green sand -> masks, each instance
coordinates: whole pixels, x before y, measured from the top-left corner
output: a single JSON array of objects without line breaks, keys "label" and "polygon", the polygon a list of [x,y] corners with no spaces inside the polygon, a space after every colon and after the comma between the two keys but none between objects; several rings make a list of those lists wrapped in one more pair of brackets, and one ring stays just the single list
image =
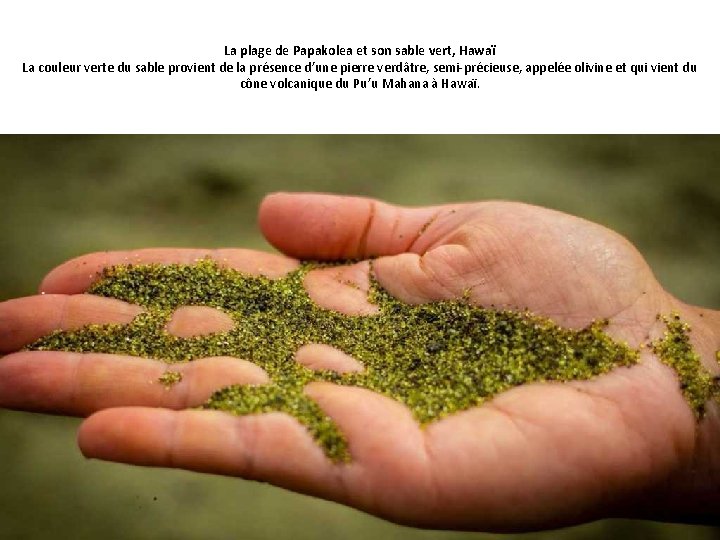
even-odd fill
[{"label": "green sand", "polygon": [[[333,461],[350,460],[346,439],[336,425],[302,390],[310,381],[325,381],[371,389],[406,404],[421,425],[483,403],[502,391],[530,382],[586,380],[619,367],[637,364],[640,352],[613,340],[603,330],[607,322],[602,320],[578,331],[562,328],[548,320],[526,312],[504,311],[474,306],[463,300],[409,305],[394,298],[373,281],[368,299],[379,307],[379,314],[371,316],[350,316],[317,307],[303,288],[303,276],[316,265],[307,263],[280,280],[250,276],[203,261],[193,265],[143,265],[109,267],[88,292],[137,304],[147,308],[128,325],[92,325],[72,332],[55,332],[31,344],[28,349],[127,354],[173,362],[184,362],[208,356],[230,356],[250,360],[268,372],[271,384],[230,386],[217,391],[203,407],[240,415],[283,410],[301,421]],[[668,322],[669,335],[653,345],[659,357],[678,372],[683,392],[698,416],[715,387],[686,339],[688,329],[675,320]],[[237,325],[227,332],[189,338],[172,337],[164,328],[176,308],[189,305],[208,306],[224,311]],[[296,350],[308,343],[330,344],[362,362],[366,369],[361,373],[339,374],[333,371],[311,370],[293,360]]]},{"label": "green sand", "polygon": [[[720,386],[718,386],[718,378],[713,376],[703,368],[700,356],[693,348],[690,342],[691,326],[680,320],[678,313],[670,316],[658,316],[658,320],[663,321],[667,328],[662,339],[656,340],[650,344],[652,351],[658,356],[660,360],[674,369],[680,381],[680,385],[683,395],[690,405],[698,419],[704,416],[707,400],[720,396]],[[715,354],[716,358],[720,363],[720,350]]]},{"label": "green sand", "polygon": [[183,377],[182,373],[175,371],[167,371],[156,380],[168,389],[172,388],[174,386],[182,381]]}]

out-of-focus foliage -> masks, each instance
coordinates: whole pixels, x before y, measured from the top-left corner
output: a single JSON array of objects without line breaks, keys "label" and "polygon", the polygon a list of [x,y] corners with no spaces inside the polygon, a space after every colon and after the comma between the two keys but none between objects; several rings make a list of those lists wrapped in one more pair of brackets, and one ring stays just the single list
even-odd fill
[{"label": "out-of-focus foliage", "polygon": [[[630,238],[646,256],[663,284],[683,300],[720,309],[720,137],[528,136],[144,136],[41,137],[0,137],[0,299],[32,294],[45,272],[63,260],[90,251],[152,246],[236,246],[266,248],[255,226],[256,206],[265,193],[276,190],[306,190],[361,194],[410,205],[493,198],[514,199],[563,210],[609,226]],[[0,538],[76,537],[83,538],[312,538],[319,537],[415,539],[426,538],[488,538],[492,535],[422,531],[399,527],[340,506],[242,480],[166,470],[143,469],[83,460],[73,443],[76,420],[0,411]],[[717,532],[710,528],[628,521],[607,521],[559,531],[524,535],[528,538],[717,538]]]}]

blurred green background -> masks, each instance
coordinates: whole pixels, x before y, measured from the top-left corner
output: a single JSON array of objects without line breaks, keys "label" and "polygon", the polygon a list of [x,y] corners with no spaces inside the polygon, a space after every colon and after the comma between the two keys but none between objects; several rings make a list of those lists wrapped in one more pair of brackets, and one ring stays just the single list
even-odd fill
[{"label": "blurred green background", "polygon": [[[90,251],[153,246],[238,246],[268,249],[255,226],[256,206],[265,193],[275,190],[309,190],[359,194],[411,205],[493,198],[520,200],[566,211],[609,226],[630,238],[649,260],[661,282],[682,300],[720,309],[720,137],[676,136],[19,136],[0,136],[0,253],[0,299],[32,294],[45,272],[65,259]],[[76,420],[0,410],[0,538],[172,538],[176,539],[362,537],[402,539],[441,538],[489,538],[493,535],[415,530],[397,526],[337,505],[247,481],[177,471],[147,469],[83,460],[74,444]],[[720,538],[715,528],[621,520],[610,520],[557,531],[520,535],[524,538]]]}]

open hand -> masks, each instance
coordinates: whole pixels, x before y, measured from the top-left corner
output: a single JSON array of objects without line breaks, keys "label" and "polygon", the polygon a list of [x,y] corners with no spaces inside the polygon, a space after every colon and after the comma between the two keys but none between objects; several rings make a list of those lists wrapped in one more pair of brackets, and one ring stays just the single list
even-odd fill
[{"label": "open hand", "polygon": [[[690,502],[717,496],[718,474],[711,450],[720,430],[714,405],[699,427],[681,394],[675,374],[644,348],[639,365],[619,369],[591,381],[529,384],[498,395],[492,401],[420,428],[407,409],[396,401],[363,389],[313,382],[305,390],[336,423],[347,437],[353,462],[334,465],[295,419],[281,413],[236,417],[217,411],[177,410],[201,404],[215,389],[232,384],[262,384],[268,377],[254,364],[235,359],[209,358],[176,367],[185,377],[169,390],[155,382],[167,367],[160,361],[111,355],[17,350],[53,330],[77,328],[88,323],[129,322],[142,308],[115,300],[83,294],[106,265],[140,263],[189,263],[207,256],[241,271],[279,277],[297,266],[297,259],[377,259],[371,265],[378,281],[397,298],[414,303],[469,296],[475,304],[533,311],[565,326],[580,328],[597,319],[609,318],[608,334],[636,347],[660,336],[664,327],[655,317],[675,310],[693,326],[693,344],[708,363],[720,345],[720,314],[683,304],[663,290],[638,252],[622,237],[605,228],[559,212],[516,203],[490,202],[404,209],[368,199],[308,194],[278,194],[267,197],[260,210],[260,225],[267,239],[287,256],[240,250],[195,250],[161,249],[92,254],[75,259],[50,272],[41,286],[43,294],[1,303],[0,307],[0,407],[90,416],[81,427],[78,443],[86,456],[145,465],[176,467],[256,479],[341,502],[398,522],[430,527],[494,530],[519,530],[558,526],[602,517],[709,518],[713,510],[690,513]],[[304,281],[310,295],[319,305],[348,313],[372,313],[366,297],[370,264],[363,262],[351,266],[314,270]],[[227,323],[218,312],[189,307],[173,319],[171,331],[180,336],[222,328]],[[342,370],[358,368],[352,359],[318,347],[306,349],[298,360],[309,366]]]}]

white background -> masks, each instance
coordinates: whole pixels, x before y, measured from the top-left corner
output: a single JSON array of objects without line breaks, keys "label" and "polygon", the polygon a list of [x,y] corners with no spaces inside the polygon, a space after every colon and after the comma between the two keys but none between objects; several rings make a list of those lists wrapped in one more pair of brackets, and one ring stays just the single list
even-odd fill
[{"label": "white background", "polygon": [[[720,3],[716,1],[605,1],[601,2],[500,0],[496,2],[367,0],[363,2],[315,1],[185,1],[165,2],[144,0],[119,2],[71,1],[5,2],[0,21],[0,131],[8,133],[613,133],[717,132],[720,125],[718,72]],[[408,90],[241,90],[241,75],[52,74],[22,73],[22,63],[135,63],[157,60],[163,63],[222,62],[224,46],[275,46],[280,45],[402,46],[416,43],[428,46],[498,44],[496,62],[521,64],[589,61],[605,63],[686,62],[697,64],[698,72],[690,75],[575,74],[562,76],[481,75],[483,90],[412,91]],[[306,60],[286,56],[293,63]]]}]

